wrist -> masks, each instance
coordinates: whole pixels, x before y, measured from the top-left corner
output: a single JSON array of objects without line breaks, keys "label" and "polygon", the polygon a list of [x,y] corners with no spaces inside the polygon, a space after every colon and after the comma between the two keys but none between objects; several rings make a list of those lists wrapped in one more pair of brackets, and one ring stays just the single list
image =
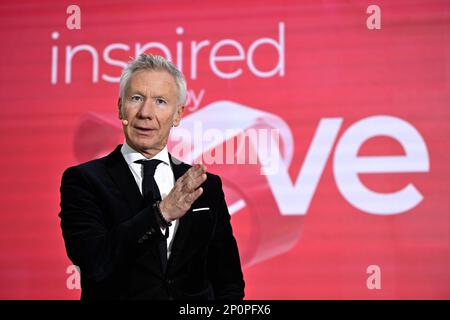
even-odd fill
[{"label": "wrist", "polygon": [[163,201],[159,201],[159,204],[158,204],[161,214],[167,222],[170,222],[174,220],[175,219],[172,219],[165,204],[167,204]]},{"label": "wrist", "polygon": [[156,201],[156,202],[154,205],[155,210],[157,215],[158,221],[161,227],[166,228],[171,226],[172,225],[170,217],[162,210],[164,210],[161,201]]}]

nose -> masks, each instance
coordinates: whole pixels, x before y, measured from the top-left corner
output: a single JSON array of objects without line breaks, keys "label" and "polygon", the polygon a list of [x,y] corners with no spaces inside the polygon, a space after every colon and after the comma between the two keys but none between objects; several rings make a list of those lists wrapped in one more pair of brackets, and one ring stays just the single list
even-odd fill
[{"label": "nose", "polygon": [[141,118],[147,118],[151,119],[154,117],[154,113],[155,107],[153,102],[152,99],[146,99],[139,109],[138,116]]}]

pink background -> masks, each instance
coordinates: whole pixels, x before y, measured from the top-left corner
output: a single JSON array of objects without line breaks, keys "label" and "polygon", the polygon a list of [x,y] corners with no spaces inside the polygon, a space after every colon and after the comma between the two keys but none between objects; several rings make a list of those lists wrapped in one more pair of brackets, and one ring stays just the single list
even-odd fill
[{"label": "pink background", "polygon": [[[211,166],[210,171],[222,174],[226,187],[227,202],[242,196],[248,205],[231,217],[241,251],[248,299],[450,299],[449,141],[450,125],[450,3],[446,1],[217,1],[98,1],[77,1],[81,9],[81,30],[68,30],[66,25],[68,1],[3,1],[0,5],[0,120],[0,178],[0,299],[78,299],[81,291],[68,289],[66,268],[71,264],[66,255],[58,219],[60,178],[64,169],[108,150],[122,142],[116,108],[119,84],[104,81],[101,75],[120,76],[121,67],[109,65],[102,57],[103,49],[113,43],[127,44],[131,50],[111,52],[113,58],[125,62],[133,55],[135,43],[159,42],[166,45],[174,57],[177,41],[183,44],[183,67],[190,91],[205,93],[197,110],[186,109],[187,116],[219,100],[231,101],[276,115],[290,127],[294,141],[293,157],[288,172],[295,182],[320,120],[339,116],[343,122],[306,215],[281,216],[266,179],[254,166]],[[388,115],[404,119],[419,132],[427,147],[430,169],[426,172],[378,174],[361,174],[360,178],[367,187],[378,192],[394,192],[412,183],[424,198],[416,207],[399,214],[379,215],[363,212],[346,201],[336,186],[332,163],[335,146],[347,128],[366,117]],[[284,74],[261,78],[251,73],[245,61],[221,62],[217,64],[226,73],[242,68],[242,74],[234,79],[221,79],[210,69],[209,58],[212,46],[220,40],[232,39],[240,43],[246,53],[253,42],[261,38],[279,39],[279,22],[284,24]],[[65,47],[89,43],[99,54],[99,82],[92,83],[92,58],[86,51],[73,57],[71,83],[65,84]],[[395,139],[378,137],[367,142],[359,153],[365,155],[402,155],[405,151]],[[266,45],[255,50],[254,62],[259,70],[272,70],[280,57],[274,47]],[[368,30],[366,7],[376,3],[381,9],[381,30]],[[381,270],[381,290],[369,290],[366,285],[368,265],[378,265]],[[197,79],[190,77],[191,41],[210,41],[197,55]],[[58,82],[51,84],[52,46],[58,47]],[[269,242],[273,252],[258,262],[250,263],[264,241]],[[293,235],[295,240],[287,249],[286,242],[285,234]],[[236,51],[229,47],[219,53],[234,55]],[[53,32],[60,33],[57,41],[51,38]],[[185,29],[182,35],[175,33],[178,27]],[[149,50],[157,54],[164,54],[159,50]],[[238,172],[245,172],[240,181]]]}]

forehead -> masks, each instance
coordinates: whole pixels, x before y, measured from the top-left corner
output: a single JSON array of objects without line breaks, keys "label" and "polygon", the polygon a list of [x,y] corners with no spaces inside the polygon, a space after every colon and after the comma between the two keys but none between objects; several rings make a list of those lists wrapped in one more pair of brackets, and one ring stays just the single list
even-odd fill
[{"label": "forehead", "polygon": [[168,96],[172,95],[176,96],[177,92],[177,86],[174,78],[171,74],[166,71],[144,70],[139,70],[132,74],[128,83],[127,91],[139,91],[146,94],[153,95],[163,95]]}]

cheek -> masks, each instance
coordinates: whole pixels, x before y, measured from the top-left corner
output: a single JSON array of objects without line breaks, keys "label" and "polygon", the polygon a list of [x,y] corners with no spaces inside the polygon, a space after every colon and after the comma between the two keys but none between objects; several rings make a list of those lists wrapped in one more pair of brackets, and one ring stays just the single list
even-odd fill
[{"label": "cheek", "polygon": [[126,119],[128,120],[130,125],[134,123],[136,118],[137,118],[138,109],[136,108],[128,108],[126,111],[125,116],[126,114]]},{"label": "cheek", "polygon": [[133,130],[130,124],[128,124],[125,128],[125,135],[128,137],[132,137],[134,132],[133,131]]},{"label": "cheek", "polygon": [[174,116],[173,112],[169,109],[164,109],[166,110],[160,110],[160,112],[158,113],[156,113],[156,117],[161,126],[162,127],[166,128],[167,127],[171,127],[173,122]]},{"label": "cheek", "polygon": [[122,109],[122,115],[124,119],[128,119],[129,121],[131,113],[131,109],[126,105],[128,104],[125,104]]}]

